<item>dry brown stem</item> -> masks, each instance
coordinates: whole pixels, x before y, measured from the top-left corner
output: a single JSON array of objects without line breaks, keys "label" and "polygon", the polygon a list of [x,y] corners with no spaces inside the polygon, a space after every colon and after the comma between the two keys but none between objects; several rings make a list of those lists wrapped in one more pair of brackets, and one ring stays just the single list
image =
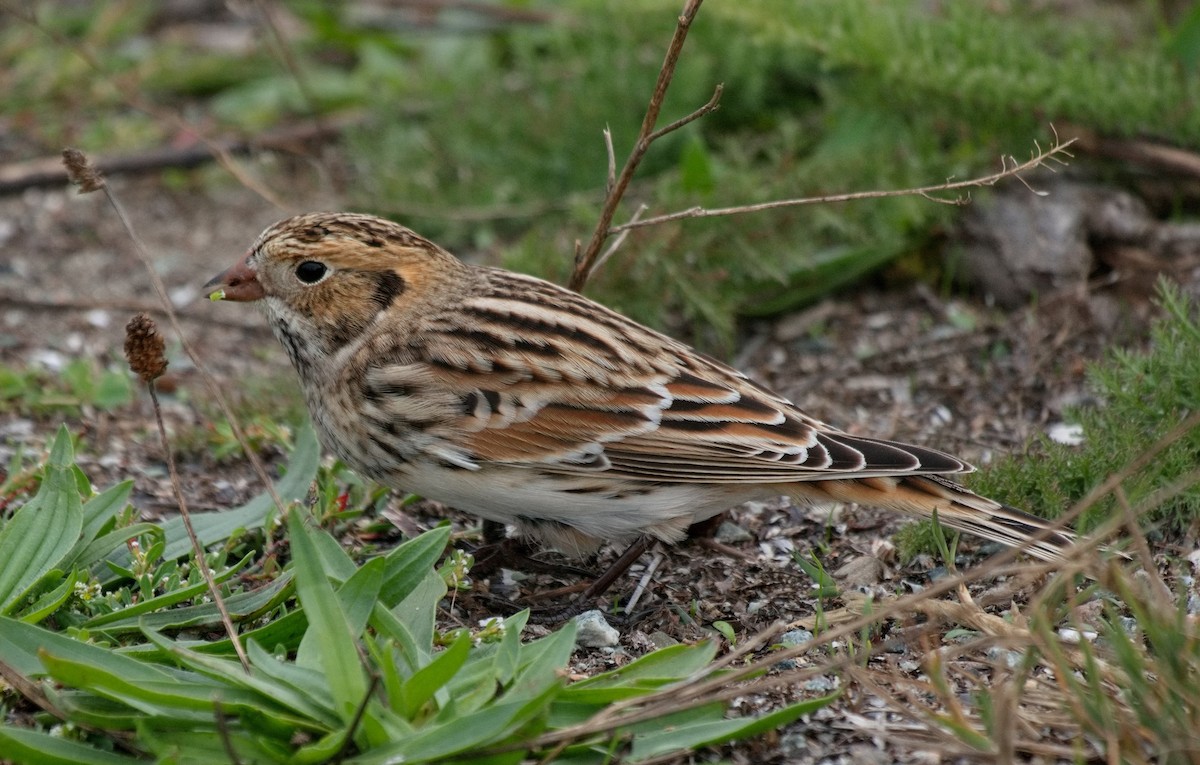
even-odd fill
[{"label": "dry brown stem", "polygon": [[577,242],[574,268],[569,284],[570,289],[578,291],[583,288],[595,267],[595,263],[608,236],[613,232],[610,227],[614,215],[640,163],[652,143],[659,138],[713,111],[718,107],[722,86],[718,85],[708,103],[690,114],[659,129],[655,129],[662,105],[691,24],[699,10],[702,0],[688,0],[681,14],[661,68],[634,147],[626,160],[619,176],[612,178],[615,161],[611,148],[611,136],[605,131],[610,160],[610,171],[605,198],[596,227],[586,247],[581,250]]},{"label": "dry brown stem", "polygon": [[781,200],[741,206],[707,209],[698,206],[675,212],[651,217],[614,226],[607,231],[611,234],[686,219],[728,216],[806,205],[916,195],[924,196],[932,201],[946,204],[961,205],[969,201],[969,197],[941,198],[933,195],[950,191],[991,186],[1005,178],[1016,178],[1029,187],[1020,174],[1043,165],[1049,160],[1060,161],[1060,156],[1071,156],[1067,150],[1077,139],[1070,139],[1061,143],[1056,139],[1049,149],[1042,150],[1038,146],[1031,159],[1019,163],[1011,156],[1001,157],[1002,169],[996,173],[966,180],[905,189],[868,191]]}]

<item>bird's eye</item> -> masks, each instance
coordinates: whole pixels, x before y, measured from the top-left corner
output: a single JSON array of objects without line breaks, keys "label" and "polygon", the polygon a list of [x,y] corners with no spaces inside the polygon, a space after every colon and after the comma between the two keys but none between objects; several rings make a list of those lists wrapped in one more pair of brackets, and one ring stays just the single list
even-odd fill
[{"label": "bird's eye", "polygon": [[325,275],[328,269],[324,264],[316,261],[304,261],[297,266],[295,270],[295,274],[300,281],[306,284],[314,284],[322,279]]}]

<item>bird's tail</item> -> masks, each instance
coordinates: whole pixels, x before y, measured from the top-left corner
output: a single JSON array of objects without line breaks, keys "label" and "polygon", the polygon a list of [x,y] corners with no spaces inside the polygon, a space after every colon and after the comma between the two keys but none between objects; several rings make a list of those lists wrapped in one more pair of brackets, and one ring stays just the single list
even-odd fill
[{"label": "bird's tail", "polygon": [[1057,562],[1065,560],[1067,551],[1077,540],[1076,534],[1055,527],[1053,523],[974,493],[947,479],[936,475],[889,476],[793,483],[789,488],[797,498],[818,501],[836,500],[893,510],[929,519],[936,511],[939,522],[945,526],[1024,551],[1042,560]]}]

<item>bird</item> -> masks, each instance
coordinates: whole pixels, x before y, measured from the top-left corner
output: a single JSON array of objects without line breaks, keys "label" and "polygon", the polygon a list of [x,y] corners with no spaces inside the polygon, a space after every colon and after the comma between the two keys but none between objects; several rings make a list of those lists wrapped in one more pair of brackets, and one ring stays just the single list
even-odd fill
[{"label": "bird", "polygon": [[1046,561],[1062,561],[1077,537],[1045,520],[968,490],[952,478],[975,469],[965,461],[940,450],[846,432],[803,413],[794,403],[730,366],[568,289],[529,275],[464,262],[437,244],[390,220],[355,212],[317,212],[290,217],[265,229],[241,260],[205,285],[213,300],[258,303],[295,369],[320,442],[351,468],[382,485],[443,502],[570,554],[585,555],[603,544],[678,543],[690,526],[742,503],[785,495],[800,503],[855,503],[937,520],[945,526],[1024,551]]}]

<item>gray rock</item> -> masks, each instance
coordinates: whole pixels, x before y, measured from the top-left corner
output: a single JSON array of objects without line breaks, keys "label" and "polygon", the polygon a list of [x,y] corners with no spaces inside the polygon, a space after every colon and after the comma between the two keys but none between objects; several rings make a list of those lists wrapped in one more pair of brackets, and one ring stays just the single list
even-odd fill
[{"label": "gray rock", "polygon": [[1098,242],[1105,246],[1149,244],[1157,224],[1139,198],[1117,189],[1062,180],[1041,180],[1032,182],[1047,195],[1037,196],[1018,183],[979,200],[967,210],[962,226],[965,241],[961,264],[965,280],[993,296],[1001,305],[1014,306],[1022,304],[1032,297],[1083,284],[1102,255],[1092,249]]},{"label": "gray rock", "polygon": [[580,647],[593,648],[603,648],[615,646],[619,643],[620,632],[608,624],[600,610],[590,610],[575,617],[577,627],[576,640],[576,645]]},{"label": "gray rock", "polygon": [[736,544],[753,540],[753,535],[745,529],[738,525],[729,521],[725,521],[721,523],[714,536],[715,540],[724,544]]}]

